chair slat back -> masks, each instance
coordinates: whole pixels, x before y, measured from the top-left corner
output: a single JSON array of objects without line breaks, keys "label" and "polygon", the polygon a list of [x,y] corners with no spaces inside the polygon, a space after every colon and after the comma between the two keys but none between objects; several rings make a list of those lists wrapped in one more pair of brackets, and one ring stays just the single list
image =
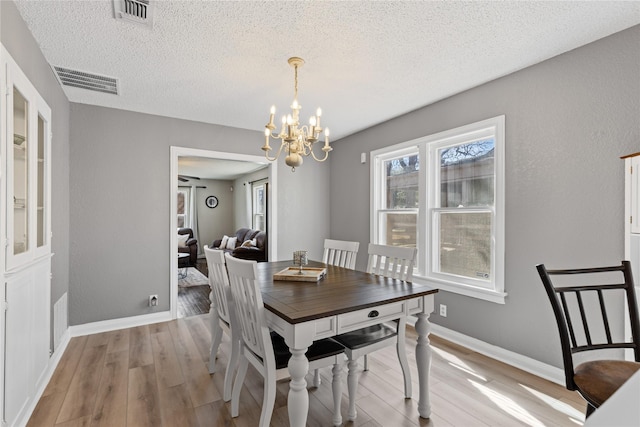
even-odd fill
[{"label": "chair slat back", "polygon": [[[640,362],[640,324],[631,268],[629,261],[623,261],[620,266],[559,270],[547,270],[543,263],[536,266],[551,304],[556,320],[560,336],[567,387],[575,391],[576,387],[573,378],[574,371],[573,354],[586,351],[618,348],[633,349],[635,360]],[[632,337],[628,340],[624,337],[616,338],[612,336],[606,305],[606,295],[617,293],[626,295],[629,316],[627,320],[631,326]],[[570,276],[572,285],[553,285],[552,276]],[[622,281],[610,283],[612,273],[621,273]],[[596,331],[605,333],[598,335]],[[605,277],[602,273],[609,273]]]},{"label": "chair slat back", "polygon": [[408,282],[412,281],[413,272],[417,248],[391,246],[374,244],[370,243],[368,247],[369,258],[368,259],[367,272],[378,275],[403,280]]},{"label": "chair slat back", "polygon": [[[251,261],[235,258],[226,253],[226,260],[231,290],[235,307],[235,312],[241,331],[242,339],[247,348],[267,362],[275,366],[274,358],[269,330],[266,324],[263,301],[259,284],[256,279],[257,273],[256,261]],[[271,351],[264,350],[271,349]]]},{"label": "chair slat back", "polygon": [[360,242],[342,241],[329,239],[325,239],[324,244],[323,262],[327,264],[351,269],[355,269],[355,265]]},{"label": "chair slat back", "polygon": [[230,296],[230,291],[228,275],[225,260],[225,252],[221,250],[211,249],[205,244],[204,249],[207,263],[209,282],[217,309],[219,317],[223,319],[228,324],[230,324],[230,314],[228,300]]}]

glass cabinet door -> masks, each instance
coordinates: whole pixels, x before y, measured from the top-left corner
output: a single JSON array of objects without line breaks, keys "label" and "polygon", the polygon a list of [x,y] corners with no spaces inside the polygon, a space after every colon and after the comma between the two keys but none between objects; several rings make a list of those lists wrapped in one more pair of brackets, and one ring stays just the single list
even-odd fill
[{"label": "glass cabinet door", "polygon": [[13,246],[13,254],[16,255],[26,252],[29,248],[29,217],[28,213],[29,205],[29,155],[30,151],[29,118],[29,103],[18,89],[14,86],[13,91]]},{"label": "glass cabinet door", "polygon": [[6,92],[3,91],[2,104],[6,127],[2,130],[3,142],[6,138],[6,166],[6,194],[6,221],[2,230],[6,241],[5,249],[6,269],[10,270],[27,265],[31,261],[50,254],[50,191],[50,172],[51,110],[26,77],[12,61],[3,56],[2,66],[6,67]]}]

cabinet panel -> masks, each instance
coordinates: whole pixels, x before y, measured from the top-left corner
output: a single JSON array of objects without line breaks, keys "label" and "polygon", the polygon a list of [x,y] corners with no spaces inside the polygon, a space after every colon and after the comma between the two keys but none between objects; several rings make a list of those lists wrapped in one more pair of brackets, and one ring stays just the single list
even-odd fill
[{"label": "cabinet panel", "polygon": [[631,166],[633,172],[630,176],[630,202],[631,212],[630,214],[632,218],[631,223],[631,233],[640,233],[640,161],[640,156],[637,156],[630,159]]},{"label": "cabinet panel", "polygon": [[31,308],[29,304],[29,298],[33,288],[32,283],[32,278],[30,274],[23,274],[6,282],[6,298],[8,302],[6,311],[5,354],[5,409],[4,418],[10,425],[24,409],[30,398],[30,365],[27,361],[30,353]]}]

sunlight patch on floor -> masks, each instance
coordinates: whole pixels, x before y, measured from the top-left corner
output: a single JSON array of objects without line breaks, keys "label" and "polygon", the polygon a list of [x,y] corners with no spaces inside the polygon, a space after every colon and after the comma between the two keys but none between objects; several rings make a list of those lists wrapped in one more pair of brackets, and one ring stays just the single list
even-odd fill
[{"label": "sunlight patch on floor", "polygon": [[443,350],[436,347],[432,346],[432,351],[440,356],[444,359],[448,361],[449,365],[453,366],[468,373],[473,375],[482,380],[486,382],[486,379],[480,375],[474,372],[474,370],[466,363],[459,358]]},{"label": "sunlight patch on floor", "polygon": [[542,427],[546,425],[533,416],[525,409],[511,399],[488,387],[472,380],[469,380],[471,384],[479,390],[483,394],[496,404],[499,409],[507,413],[513,417],[526,424],[531,426]]},{"label": "sunlight patch on floor", "polygon": [[580,425],[582,425],[584,417],[584,414],[576,409],[570,405],[538,391],[532,388],[522,384],[518,384],[523,388],[531,394],[549,406],[553,408],[557,411],[567,415],[574,422]]},{"label": "sunlight patch on floor", "polygon": [[487,382],[486,378],[480,375],[465,367],[461,366],[458,364],[452,362],[448,362],[449,365],[466,373],[473,376],[482,381]]}]

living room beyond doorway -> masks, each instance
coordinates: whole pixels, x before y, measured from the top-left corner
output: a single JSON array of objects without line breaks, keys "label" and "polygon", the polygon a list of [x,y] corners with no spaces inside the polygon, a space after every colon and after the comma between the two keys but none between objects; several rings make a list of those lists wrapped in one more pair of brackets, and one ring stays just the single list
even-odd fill
[{"label": "living room beyond doorway", "polygon": [[[224,235],[229,235],[241,227],[246,227],[263,217],[265,228],[277,227],[275,216],[271,215],[271,206],[256,215],[252,210],[254,195],[247,190],[254,188],[248,183],[257,183],[261,180],[275,185],[269,187],[269,199],[275,203],[277,199],[277,164],[265,161],[264,157],[259,156],[172,146],[170,156],[171,160],[170,169],[171,181],[170,204],[171,220],[169,224],[170,244],[172,248],[178,246],[178,236],[175,232],[176,228],[191,228],[198,243],[198,263],[190,262],[188,268],[182,268],[172,258],[170,273],[170,309],[173,318],[188,316],[209,312],[208,289],[208,280],[205,278],[206,288],[188,289],[200,284],[190,282],[188,286],[179,278],[190,271],[197,272],[201,279],[206,277],[206,262],[202,254],[204,245],[212,246],[213,241]],[[178,211],[179,192],[189,195],[183,201],[183,218]],[[276,256],[277,242],[269,239],[269,256]],[[262,194],[266,196],[266,184]]]}]

